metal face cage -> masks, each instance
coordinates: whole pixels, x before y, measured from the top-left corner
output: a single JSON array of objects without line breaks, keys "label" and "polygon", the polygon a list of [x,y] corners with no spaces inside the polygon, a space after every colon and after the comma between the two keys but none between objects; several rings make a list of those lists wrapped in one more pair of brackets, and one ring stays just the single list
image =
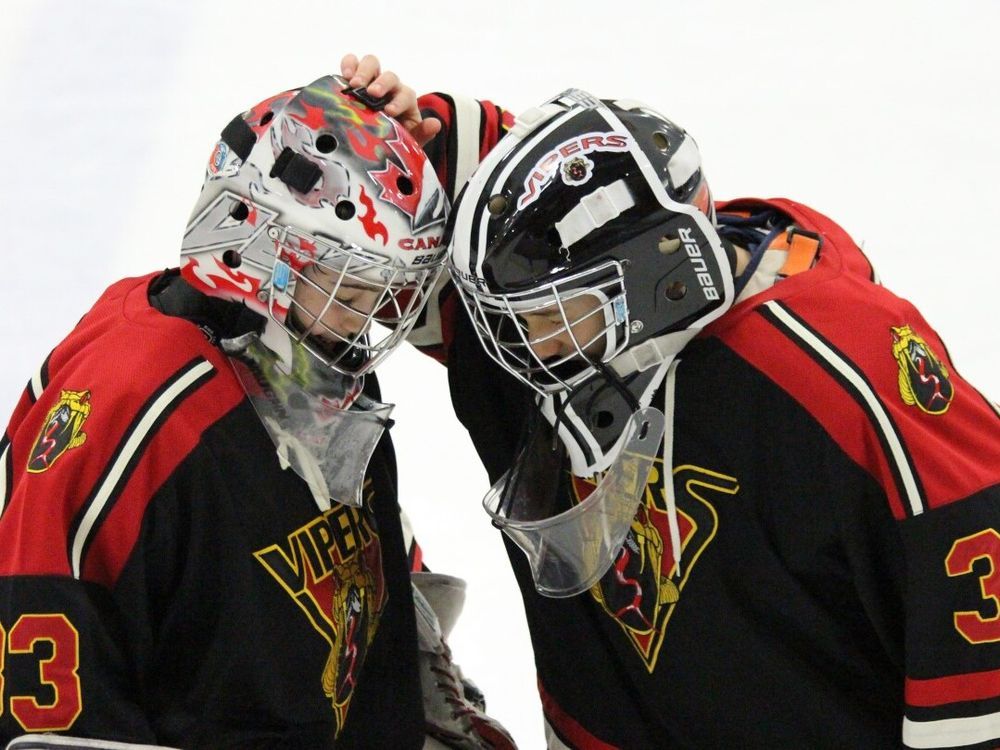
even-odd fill
[{"label": "metal face cage", "polygon": [[[597,372],[594,362],[608,363],[627,347],[629,339],[629,314],[621,262],[610,260],[594,267],[526,291],[503,294],[490,293],[454,273],[456,285],[478,335],[492,359],[542,395],[567,390],[583,382]],[[523,316],[533,314],[550,315],[555,324],[533,339]],[[537,352],[551,340],[565,335],[572,344],[569,352],[545,358]],[[594,297],[594,306],[583,305],[584,311],[572,315],[567,309],[572,301]],[[593,318],[598,318],[595,332],[581,340],[581,328],[592,329],[592,325],[584,325]]]},{"label": "metal face cage", "polygon": [[314,235],[303,236],[290,227],[272,228],[270,234],[275,243],[275,258],[269,287],[268,310],[271,317],[283,327],[293,340],[335,371],[357,377],[373,369],[403,341],[416,322],[428,295],[442,272],[444,258],[419,268],[407,267],[356,245]]}]

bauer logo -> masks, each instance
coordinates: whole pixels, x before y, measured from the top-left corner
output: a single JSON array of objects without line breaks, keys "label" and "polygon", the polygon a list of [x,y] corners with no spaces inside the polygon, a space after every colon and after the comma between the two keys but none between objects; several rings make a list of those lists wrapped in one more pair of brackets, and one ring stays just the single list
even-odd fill
[{"label": "bauer logo", "polygon": [[707,300],[719,300],[719,294],[712,276],[696,240],[692,235],[692,231],[688,228],[682,228],[677,233],[684,244],[685,250],[690,259],[692,265],[703,293]]},{"label": "bauer logo", "polygon": [[483,291],[487,291],[487,286],[485,278],[480,277],[462,270],[456,267],[452,267],[451,270],[452,274],[459,277],[466,286],[473,286],[478,290]]},{"label": "bauer logo", "polygon": [[[546,154],[533,166],[524,182],[524,191],[517,203],[518,209],[523,209],[538,199],[541,193],[551,182],[557,173],[562,171],[564,183],[573,185],[582,184],[589,179],[593,166],[592,160],[583,158],[584,154],[602,151],[607,152],[623,152],[628,150],[630,138],[627,134],[611,132],[591,132],[565,141]],[[566,168],[562,169],[565,161]]]}]

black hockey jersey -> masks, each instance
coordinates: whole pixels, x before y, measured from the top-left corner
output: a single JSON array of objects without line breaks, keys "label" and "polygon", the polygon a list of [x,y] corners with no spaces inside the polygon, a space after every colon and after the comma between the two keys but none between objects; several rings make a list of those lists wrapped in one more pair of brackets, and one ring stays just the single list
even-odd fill
[{"label": "black hockey jersey", "polygon": [[[956,372],[940,339],[915,309],[874,282],[871,266],[852,240],[828,218],[789,200],[753,201],[719,205],[720,212],[773,209],[786,215],[795,228],[819,237],[813,256],[790,276],[735,306],[682,352],[676,374],[673,466],[654,465],[641,506],[613,568],[589,592],[563,600],[537,595],[524,555],[508,541],[508,552],[524,598],[552,748],[992,748],[1000,744],[1000,422],[994,406]],[[456,413],[468,430],[493,482],[510,467],[532,395],[488,358],[458,304],[444,319],[450,385]],[[672,558],[663,485],[665,473],[674,484],[682,548],[681,561]],[[593,487],[568,475],[564,504],[579,502]]]},{"label": "black hockey jersey", "polygon": [[125,280],[111,287],[31,380],[0,443],[0,743],[25,732],[52,732],[191,748],[421,747],[424,732],[410,585],[395,493],[394,459],[387,434],[373,456],[365,482],[363,510],[339,505],[321,513],[304,482],[279,466],[274,447],[225,358],[191,322],[156,312],[146,300],[151,277]]}]

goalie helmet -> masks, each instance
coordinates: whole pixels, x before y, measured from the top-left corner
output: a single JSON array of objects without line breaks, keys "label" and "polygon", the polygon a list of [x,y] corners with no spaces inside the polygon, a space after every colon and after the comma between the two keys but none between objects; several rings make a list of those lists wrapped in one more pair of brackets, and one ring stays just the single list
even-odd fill
[{"label": "goalie helmet", "polygon": [[[212,152],[201,194],[194,208],[182,245],[181,271],[186,280],[204,294],[242,303],[267,319],[261,340],[290,369],[295,345],[301,345],[324,364],[345,375],[358,378],[387,356],[412,328],[444,264],[442,236],[447,210],[445,193],[423,151],[399,123],[379,111],[379,103],[349,89],[340,77],[326,76],[305,87],[275,95],[231,120]],[[340,313],[353,323],[340,329],[325,322]]]},{"label": "goalie helmet", "polygon": [[[644,105],[625,101],[602,101],[573,88],[517,118],[510,132],[480,165],[452,213],[450,270],[482,345],[494,360],[536,391],[541,420],[525,431],[517,460],[483,500],[490,517],[527,556],[537,591],[552,597],[577,595],[594,585],[615,561],[640,505],[657,447],[662,446],[663,467],[672,464],[672,399],[677,354],[696,333],[727,310],[734,298],[733,255],[715,230],[713,205],[695,141],[681,128]],[[585,500],[565,509],[557,485],[565,457],[552,449],[560,440],[574,476],[596,478],[596,487]],[[681,550],[675,508],[667,492],[672,551],[679,564]],[[662,385],[665,401],[662,413],[650,403]]]},{"label": "goalie helmet", "polygon": [[[695,142],[684,130],[643,104],[625,101],[602,101],[573,88],[518,118],[507,137],[487,156],[454,208],[449,267],[484,346],[497,362],[540,393],[551,394],[577,387],[614,360],[622,376],[658,364],[673,345],[669,335],[698,330],[728,309],[733,297],[732,260],[714,228],[714,208]],[[522,316],[546,312],[560,324],[557,331],[532,339]],[[565,331],[571,335],[574,350],[556,358],[538,354],[545,341]],[[587,340],[578,340],[577,328],[590,330]],[[597,326],[586,326],[583,319],[597,317]],[[591,304],[573,304],[579,298],[589,299]]]}]

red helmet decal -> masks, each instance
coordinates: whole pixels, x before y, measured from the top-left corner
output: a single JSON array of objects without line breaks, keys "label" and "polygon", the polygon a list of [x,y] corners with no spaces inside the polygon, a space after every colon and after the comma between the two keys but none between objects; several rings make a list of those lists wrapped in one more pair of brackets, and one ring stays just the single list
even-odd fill
[{"label": "red helmet decal", "polygon": [[362,186],[359,197],[359,200],[366,209],[365,214],[359,214],[359,218],[365,231],[373,240],[380,235],[384,246],[388,241],[388,232],[386,226],[381,222],[377,221],[376,212],[373,201],[367,194],[363,186]]},{"label": "red helmet decal", "polygon": [[426,220],[418,214],[423,190],[423,173],[426,156],[413,140],[407,136],[398,123],[392,122],[396,138],[386,140],[387,145],[398,159],[399,164],[387,158],[385,169],[368,172],[369,176],[383,188],[378,198],[391,204],[410,217],[411,227],[415,233],[436,222]]}]

